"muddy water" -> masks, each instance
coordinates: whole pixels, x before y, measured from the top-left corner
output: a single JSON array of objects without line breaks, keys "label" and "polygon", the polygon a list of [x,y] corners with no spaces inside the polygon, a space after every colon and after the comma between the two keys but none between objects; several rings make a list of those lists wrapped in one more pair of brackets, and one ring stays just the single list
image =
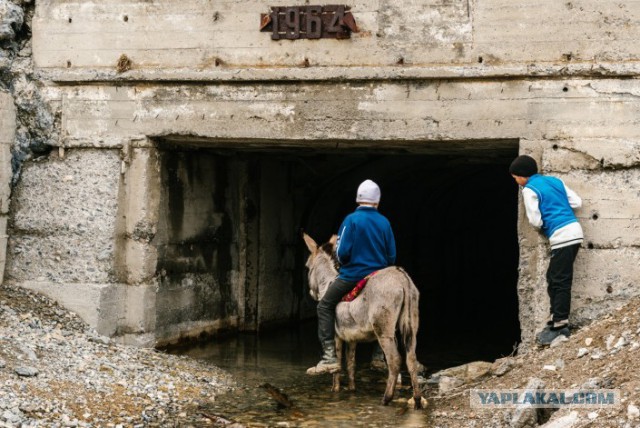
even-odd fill
[{"label": "muddy water", "polygon": [[[356,380],[357,392],[342,391],[336,394],[331,392],[331,379],[329,375],[314,377],[305,375],[306,369],[318,362],[319,350],[315,333],[315,326],[311,324],[296,330],[292,329],[259,335],[241,335],[231,339],[180,349],[179,354],[207,360],[233,374],[239,387],[219,397],[207,412],[242,424],[249,427],[345,427],[429,427],[429,409],[416,411],[407,409],[406,400],[412,395],[405,375],[402,386],[396,391],[395,399],[388,407],[380,404],[385,384],[385,374],[369,370],[367,362],[372,348],[364,344],[358,352],[358,367]],[[293,405],[290,409],[279,405],[262,386],[266,382],[286,394]]]}]

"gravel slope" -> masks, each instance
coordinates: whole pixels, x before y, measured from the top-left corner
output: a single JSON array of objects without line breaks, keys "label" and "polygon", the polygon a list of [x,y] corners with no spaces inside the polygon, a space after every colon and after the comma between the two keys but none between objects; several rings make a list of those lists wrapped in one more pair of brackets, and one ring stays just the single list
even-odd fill
[{"label": "gravel slope", "polygon": [[26,290],[5,285],[0,288],[0,427],[60,427],[127,426],[191,426],[216,425],[215,417],[206,414],[207,404],[214,400],[218,393],[234,386],[231,377],[221,370],[205,362],[166,354],[153,350],[117,345],[88,328],[79,317],[63,309],[49,299]]}]

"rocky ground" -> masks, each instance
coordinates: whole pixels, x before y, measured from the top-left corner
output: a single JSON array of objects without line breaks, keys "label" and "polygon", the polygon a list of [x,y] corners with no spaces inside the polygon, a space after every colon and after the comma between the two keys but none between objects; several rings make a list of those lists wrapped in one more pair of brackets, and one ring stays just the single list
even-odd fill
[{"label": "rocky ground", "polygon": [[[543,426],[549,428],[603,427],[640,427],[640,324],[640,300],[636,299],[625,306],[586,327],[574,332],[567,341],[556,341],[551,347],[539,348],[521,356],[504,358],[483,370],[483,366],[479,364],[473,374],[466,379],[461,375],[448,379],[442,386],[446,392],[431,398],[434,427],[515,427],[519,428]],[[496,390],[505,389],[590,389],[597,388],[620,390],[620,405],[586,409],[560,409],[556,411],[516,410],[487,410],[472,408],[470,404],[469,392],[471,388]]]},{"label": "rocky ground", "polygon": [[209,426],[219,425],[221,421],[205,410],[218,393],[233,386],[233,382],[229,375],[205,362],[165,354],[154,350],[129,347],[118,345],[92,331],[75,315],[59,307],[52,301],[37,294],[4,285],[0,289],[0,427],[76,427]]},{"label": "rocky ground", "polygon": [[[118,345],[92,331],[77,317],[43,296],[6,285],[0,288],[0,427],[53,427],[234,426],[208,411],[218,395],[234,387],[234,381],[227,373],[205,362],[149,350]],[[476,363],[437,374],[428,389],[430,426],[442,428],[475,427],[528,427],[567,428],[590,427],[640,427],[640,300],[636,299],[603,319],[577,331],[566,341],[558,341],[550,347],[536,349],[524,355],[504,358],[492,363]],[[487,410],[470,407],[469,389],[559,389],[602,388],[620,390],[620,405],[586,409],[561,409],[556,411],[516,410]]]}]

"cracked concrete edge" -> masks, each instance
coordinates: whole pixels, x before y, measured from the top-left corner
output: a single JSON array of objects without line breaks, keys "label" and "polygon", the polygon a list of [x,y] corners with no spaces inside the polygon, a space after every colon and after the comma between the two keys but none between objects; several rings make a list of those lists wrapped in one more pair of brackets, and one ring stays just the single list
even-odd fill
[{"label": "cracked concrete edge", "polygon": [[153,332],[155,324],[155,284],[149,284],[134,286],[116,283],[62,283],[29,281],[15,282],[14,285],[40,293],[52,299],[76,314],[99,334],[110,337],[116,337],[121,336],[129,338],[128,342],[134,342],[139,346],[154,346],[155,336]]},{"label": "cracked concrete edge", "polygon": [[[307,81],[390,80],[439,79],[466,79],[473,78],[498,79],[520,77],[555,77],[564,78],[577,77],[600,78],[636,76],[640,74],[640,64],[634,63],[622,64],[618,63],[542,64],[520,64],[516,63],[490,67],[473,64],[458,66],[358,66],[346,67],[342,66],[251,68],[234,68],[210,70],[176,69],[140,69],[119,73],[110,67],[72,70],[65,68],[43,68],[38,71],[42,79],[61,84],[73,84],[85,82],[114,82],[167,81],[173,82],[240,81]],[[606,89],[594,88],[594,90],[606,91]]]},{"label": "cracked concrete edge", "polygon": [[0,134],[0,284],[3,282],[6,258],[7,244],[8,239],[7,230],[7,224],[11,191],[12,168],[11,161],[11,146],[15,138],[16,122],[16,112],[13,97],[8,92],[0,92]]},{"label": "cracked concrete edge", "polygon": [[101,301],[103,295],[112,284],[91,284],[87,283],[79,284],[70,284],[49,282],[31,281],[24,281],[14,284],[16,285],[42,294],[52,299],[79,316],[91,327],[95,329],[98,333],[108,336],[110,332],[101,328],[101,313],[105,311],[101,307]]},{"label": "cracked concrete edge", "polygon": [[528,154],[535,158],[539,163],[540,168],[543,173],[561,173],[578,170],[595,171],[618,169],[640,168],[640,142],[631,139],[609,138],[569,138],[551,138],[543,140],[521,140],[521,154]]},{"label": "cracked concrete edge", "polygon": [[118,343],[140,347],[155,347],[179,343],[183,341],[195,339],[204,335],[214,335],[223,331],[237,329],[239,324],[239,316],[231,316],[223,319],[211,320],[186,321],[158,330],[155,325],[156,315],[155,301],[157,289],[157,284],[132,285],[117,283],[106,284],[94,283],[61,283],[30,281],[12,283],[12,284],[45,295],[76,314],[100,335],[110,337]]}]

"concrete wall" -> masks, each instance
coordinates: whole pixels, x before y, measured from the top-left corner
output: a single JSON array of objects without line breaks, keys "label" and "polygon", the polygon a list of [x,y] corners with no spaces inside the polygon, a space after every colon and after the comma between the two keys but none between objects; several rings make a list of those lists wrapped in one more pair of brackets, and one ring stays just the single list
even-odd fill
[{"label": "concrete wall", "polygon": [[7,249],[7,224],[9,213],[9,205],[11,193],[10,187],[12,175],[11,154],[11,146],[15,137],[16,115],[13,99],[10,94],[4,92],[0,92],[0,285],[1,283],[5,268]]},{"label": "concrete wall", "polygon": [[[606,2],[595,0],[559,1],[487,0],[432,1],[400,0],[357,0],[349,3],[360,31],[347,40],[271,41],[269,33],[258,32],[260,14],[269,12],[268,6],[304,5],[306,2],[278,0],[266,2],[252,0],[207,2],[192,0],[178,2],[164,1],[113,1],[108,4],[89,1],[48,0],[39,3],[34,23],[34,52],[37,66],[44,70],[64,73],[63,80],[96,78],[87,70],[100,70],[102,77],[115,75],[115,64],[122,53],[132,59],[134,76],[149,78],[187,76],[196,79],[204,75],[224,79],[237,79],[267,72],[264,68],[277,67],[271,75],[335,77],[348,78],[380,72],[371,68],[404,65],[398,75],[433,72],[439,75],[462,77],[473,74],[559,74],[571,69],[605,73],[610,69],[619,70],[619,63],[626,63],[629,70],[636,70],[640,49],[634,41],[639,35],[635,25],[640,17],[640,6],[636,1]],[[299,72],[283,70],[282,66],[304,69]],[[305,58],[310,66],[304,70]]]},{"label": "concrete wall", "polygon": [[162,334],[164,330],[183,331],[192,329],[204,320],[216,320],[219,328],[238,328],[238,303],[234,298],[232,278],[238,270],[236,226],[230,208],[237,204],[229,180],[229,169],[227,163],[208,153],[164,151],[161,155],[162,176],[158,231],[151,243],[157,248],[159,280],[156,307],[158,335],[173,336],[177,334]]},{"label": "concrete wall", "polygon": [[10,241],[11,260],[8,267],[10,279],[21,281],[31,280],[76,283],[104,283],[114,280],[112,267],[120,164],[119,153],[114,150],[67,150],[62,159],[55,151],[46,161],[29,163],[20,184],[15,193],[15,203],[12,208],[12,235]]},{"label": "concrete wall", "polygon": [[[157,265],[163,260],[152,240],[163,229],[162,208],[172,193],[161,195],[157,184],[168,170],[154,153],[156,140],[207,147],[244,147],[366,150],[374,146],[411,150],[462,141],[472,149],[476,142],[505,139],[520,141],[520,151],[537,157],[544,172],[557,174],[582,195],[585,205],[578,213],[588,238],[577,262],[573,319],[582,323],[640,293],[636,284],[640,235],[638,192],[640,181],[638,84],[634,78],[638,73],[637,21],[640,17],[640,2],[558,1],[357,1],[350,5],[360,29],[350,40],[272,41],[268,33],[258,32],[260,13],[269,12],[265,2],[135,1],[96,2],[61,0],[38,1],[33,26],[33,59],[45,84],[42,96],[61,115],[59,144],[48,158],[27,165],[15,193],[7,278],[40,289],[86,289],[94,303],[82,311],[104,332],[153,342],[158,323]],[[271,302],[296,298],[286,288],[261,290],[258,272],[270,281],[290,280],[294,234],[284,226],[290,221],[285,191],[252,186],[252,167],[245,163],[237,177],[235,217],[237,269],[225,270],[234,286],[238,323],[258,327],[283,309]],[[545,241],[529,228],[520,212],[520,312],[524,343],[528,346],[547,313],[544,277],[547,261]],[[246,207],[266,199],[283,201],[283,209],[268,205],[258,221],[248,218]],[[275,166],[263,165],[259,171],[273,183],[287,182]],[[119,74],[115,65],[122,53],[132,60],[132,70]],[[78,265],[69,265],[69,240],[77,241]],[[256,252],[251,240],[273,246],[266,253]],[[37,186],[46,183],[60,198],[52,198]],[[78,306],[69,292],[59,298],[66,304]],[[303,3],[277,0],[271,6]],[[274,266],[278,269],[255,270],[255,266]]]},{"label": "concrete wall", "polygon": [[88,86],[58,87],[50,93],[52,100],[62,103],[65,136],[62,142],[65,146],[121,147],[131,140],[145,136],[201,137],[205,139],[235,140],[264,139],[270,144],[292,147],[336,148],[335,139],[340,141],[339,147],[367,147],[366,141],[396,141],[409,147],[417,140],[443,140],[520,139],[535,141],[562,141],[572,145],[575,141],[590,147],[592,142],[611,142],[624,148],[638,133],[635,125],[639,107],[633,80],[603,79],[596,80],[563,78],[538,80],[534,79],[492,80],[346,83],[340,84],[305,82],[278,84],[192,84],[170,85],[132,84],[124,86]]},{"label": "concrete wall", "polygon": [[[573,322],[580,325],[607,313],[639,293],[638,280],[640,261],[640,165],[636,159],[640,145],[634,138],[627,140],[601,140],[577,141],[569,139],[556,142],[540,142],[525,146],[525,150],[537,156],[545,171],[560,177],[583,197],[583,207],[577,212],[585,233],[585,242],[576,262],[571,317]],[[545,278],[539,273],[545,270],[548,259],[546,246],[531,245],[540,239],[523,226],[523,239],[521,243],[521,267],[534,272],[519,281],[524,284],[538,291],[531,295],[525,291],[521,300],[522,313],[531,312],[526,302],[529,297],[546,303]],[[541,320],[545,313],[546,305],[539,305],[534,319]],[[536,269],[531,269],[530,264],[536,265]]]},{"label": "concrete wall", "polygon": [[45,159],[27,164],[22,177],[14,192],[11,210],[10,235],[5,279],[60,298],[72,309],[96,326],[112,332],[104,323],[113,316],[99,313],[106,310],[102,302],[111,299],[104,294],[105,285],[116,281],[113,266],[120,160],[118,150],[77,149],[65,151],[56,149]]},{"label": "concrete wall", "polygon": [[292,187],[297,183],[291,183],[289,168],[277,161],[264,161],[261,170],[261,180],[264,184],[261,189],[261,214],[260,237],[261,247],[259,292],[258,311],[258,325],[267,326],[275,322],[289,321],[298,313],[299,297],[294,293],[295,283],[300,280],[295,275],[295,256],[300,237],[295,227],[296,221],[294,217],[294,199],[291,194]]},{"label": "concrete wall", "polygon": [[[539,159],[544,172],[556,173],[585,198],[585,205],[578,213],[593,248],[586,248],[578,257],[576,291],[576,303],[579,319],[587,319],[638,292],[630,277],[602,268],[606,260],[623,258],[633,265],[638,260],[639,220],[635,194],[639,176],[637,112],[640,108],[631,81],[614,79],[571,79],[553,80],[517,79],[504,82],[488,80],[461,81],[344,83],[339,85],[308,82],[288,83],[285,90],[278,84],[194,85],[167,85],[87,86],[60,87],[50,91],[63,103],[64,143],[67,148],[88,146],[126,147],[141,136],[201,139],[213,147],[229,144],[278,147],[333,148],[363,148],[373,144],[417,149],[436,142],[467,140],[468,147],[484,139],[518,139],[523,153],[530,153]],[[523,337],[527,342],[548,311],[543,303],[532,308],[530,302],[545,302],[545,243],[528,226],[522,215],[521,270],[520,290]],[[614,291],[604,296],[593,291],[611,282]],[[594,212],[598,212],[598,220],[591,219]]]},{"label": "concrete wall", "polygon": [[[150,241],[158,255],[156,269],[157,283],[155,337],[173,341],[186,331],[192,336],[198,331],[213,333],[228,329],[258,330],[268,325],[291,320],[297,313],[297,300],[293,294],[295,250],[297,246],[293,215],[293,201],[289,196],[288,166],[283,162],[239,159],[230,154],[221,155],[199,150],[162,150],[160,157],[162,183],[157,232]],[[256,168],[259,179],[249,180],[249,164]],[[248,208],[252,192],[256,198]]]}]

